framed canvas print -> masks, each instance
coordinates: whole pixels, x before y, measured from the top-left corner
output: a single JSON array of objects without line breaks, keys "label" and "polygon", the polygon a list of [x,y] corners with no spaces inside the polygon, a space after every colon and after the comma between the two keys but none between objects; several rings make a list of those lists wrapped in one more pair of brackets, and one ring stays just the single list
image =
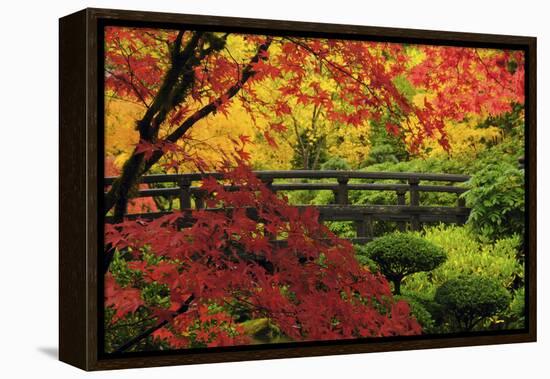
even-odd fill
[{"label": "framed canvas print", "polygon": [[96,9],[87,9],[60,19],[60,360],[90,370],[536,341],[535,212],[536,38]]}]

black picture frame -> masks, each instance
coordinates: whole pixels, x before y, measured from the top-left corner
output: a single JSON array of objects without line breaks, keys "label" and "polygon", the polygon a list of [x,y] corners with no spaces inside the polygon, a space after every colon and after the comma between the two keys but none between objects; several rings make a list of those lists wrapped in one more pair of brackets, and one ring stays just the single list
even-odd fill
[{"label": "black picture frame", "polygon": [[[527,342],[536,342],[536,68],[536,37],[526,37],[359,26],[265,20],[89,8],[61,18],[59,22],[60,137],[59,160],[60,177],[59,292],[59,360],[86,370],[96,370],[297,357],[466,346]],[[323,342],[195,350],[187,352],[149,353],[109,356],[101,353],[102,277],[99,271],[101,257],[103,176],[102,158],[103,150],[101,111],[102,107],[102,27],[106,25],[141,25],[166,27],[183,24],[196,28],[208,28],[249,32],[310,35],[339,38],[376,40],[458,46],[509,48],[524,50],[526,59],[525,82],[526,152],[524,164],[526,172],[526,268],[526,329],[501,333],[474,333],[467,335],[444,335],[350,341]]]}]

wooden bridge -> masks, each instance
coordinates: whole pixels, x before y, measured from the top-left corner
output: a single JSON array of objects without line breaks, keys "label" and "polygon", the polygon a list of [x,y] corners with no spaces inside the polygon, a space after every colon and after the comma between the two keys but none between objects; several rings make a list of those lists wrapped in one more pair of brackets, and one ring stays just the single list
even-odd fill
[{"label": "wooden bridge", "polygon": [[[423,223],[451,223],[464,224],[470,212],[460,195],[468,189],[455,184],[466,182],[470,177],[465,175],[430,173],[380,172],[321,170],[294,170],[292,171],[256,171],[255,174],[274,191],[321,190],[334,192],[333,204],[316,206],[320,213],[320,221],[350,221],[355,223],[356,237],[351,239],[357,243],[367,242],[373,238],[373,226],[375,222],[384,221],[396,222],[398,229],[405,230],[408,225],[411,230],[419,230]],[[140,189],[135,197],[149,197],[178,198],[182,209],[203,208],[205,192],[197,185],[206,175],[222,180],[222,173],[191,173],[184,174],[146,175],[141,178],[141,183],[147,184],[152,188]],[[396,205],[349,205],[349,191],[387,191],[396,193]],[[429,192],[457,194],[455,206],[444,205],[438,206],[421,204],[420,194]],[[135,214],[126,214],[130,218],[153,218],[170,213],[169,211]],[[116,178],[105,178],[105,186],[111,185]],[[106,217],[106,222],[112,222],[112,217]],[[153,188],[158,185],[167,186],[163,188]],[[295,205],[301,208],[312,205]]]}]

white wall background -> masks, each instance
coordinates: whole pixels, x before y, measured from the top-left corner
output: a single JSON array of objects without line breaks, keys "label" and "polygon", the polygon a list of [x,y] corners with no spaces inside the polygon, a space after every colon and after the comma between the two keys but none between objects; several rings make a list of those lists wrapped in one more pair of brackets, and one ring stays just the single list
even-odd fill
[{"label": "white wall background", "polygon": [[478,0],[440,1],[364,1],[342,0],[333,1],[279,0],[266,1],[218,0],[170,1],[166,0],[56,1],[35,1],[18,0],[2,2],[0,58],[0,165],[2,178],[0,185],[0,375],[5,378],[71,378],[83,376],[83,372],[57,361],[57,273],[58,219],[57,215],[58,83],[58,18],[87,6],[99,7],[306,21],[538,36],[538,50],[539,230],[538,257],[539,343],[524,344],[294,359],[133,370],[88,374],[93,377],[126,378],[260,378],[309,377],[313,378],[356,377],[387,378],[531,378],[548,376],[549,330],[548,271],[548,224],[544,214],[550,211],[549,178],[545,173],[550,160],[550,132],[545,126],[550,113],[543,105],[549,106],[550,29],[544,1],[482,1]]}]

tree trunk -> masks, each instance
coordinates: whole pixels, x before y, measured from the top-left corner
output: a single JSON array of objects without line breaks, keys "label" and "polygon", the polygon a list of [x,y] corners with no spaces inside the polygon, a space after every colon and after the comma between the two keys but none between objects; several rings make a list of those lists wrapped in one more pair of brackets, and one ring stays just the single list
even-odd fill
[{"label": "tree trunk", "polygon": [[393,278],[392,283],[393,281],[394,287],[394,295],[401,295],[401,286],[403,278],[402,276],[400,277]]}]

